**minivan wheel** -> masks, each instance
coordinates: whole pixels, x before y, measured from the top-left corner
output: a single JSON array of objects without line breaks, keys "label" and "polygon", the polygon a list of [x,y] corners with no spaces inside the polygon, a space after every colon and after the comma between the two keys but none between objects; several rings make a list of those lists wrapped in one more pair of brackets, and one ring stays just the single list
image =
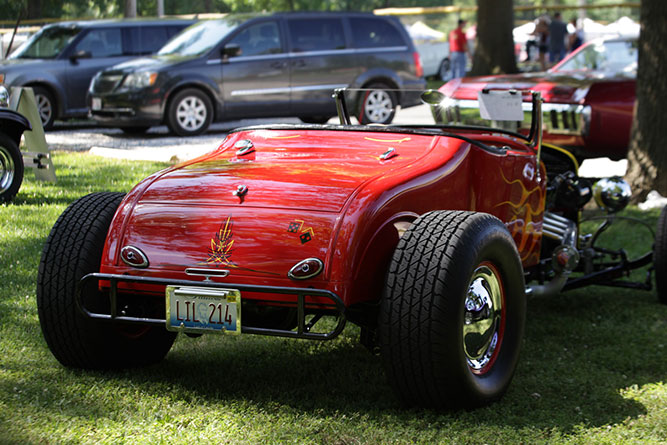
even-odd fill
[{"label": "minivan wheel", "polygon": [[34,85],[33,90],[39,114],[44,130],[52,129],[55,118],[56,110],[56,104],[52,94],[47,89]]},{"label": "minivan wheel", "polygon": [[167,124],[171,131],[180,136],[190,136],[200,134],[207,130],[212,120],[213,109],[211,101],[205,93],[192,87],[178,92],[170,102],[168,110]]},{"label": "minivan wheel", "polygon": [[394,116],[398,102],[395,92],[388,90],[386,85],[382,84],[372,84],[364,88],[369,90],[363,92],[360,103],[360,109],[358,115],[358,119],[360,123],[365,125],[370,124],[390,124]]}]

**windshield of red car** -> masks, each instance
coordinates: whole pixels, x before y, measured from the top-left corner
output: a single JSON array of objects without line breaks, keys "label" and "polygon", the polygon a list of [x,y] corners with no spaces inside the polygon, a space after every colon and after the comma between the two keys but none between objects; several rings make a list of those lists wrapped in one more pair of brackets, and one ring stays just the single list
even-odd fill
[{"label": "windshield of red car", "polygon": [[636,73],[638,52],[636,40],[621,40],[617,41],[609,41],[589,44],[572,57],[556,68],[556,71],[594,71],[603,72],[608,75],[626,74],[632,74]]}]

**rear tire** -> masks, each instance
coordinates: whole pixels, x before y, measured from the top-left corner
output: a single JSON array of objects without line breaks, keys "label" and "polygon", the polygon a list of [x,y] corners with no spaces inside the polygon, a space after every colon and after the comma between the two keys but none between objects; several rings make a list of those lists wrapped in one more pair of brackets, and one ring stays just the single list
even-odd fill
[{"label": "rear tire", "polygon": [[[80,279],[89,273],[98,272],[106,236],[116,210],[123,197],[122,193],[94,193],[83,197],[71,204],[57,220],[46,241],[39,266],[37,285],[37,304],[40,323],[43,334],[49,348],[58,361],[65,366],[90,369],[103,369],[146,365],[162,360],[173,344],[175,334],[161,327],[127,327],[87,318],[78,310],[74,295],[76,286]],[[104,305],[104,296],[95,287],[84,295],[87,306],[91,304]]]},{"label": "rear tire", "polygon": [[211,101],[207,95],[200,90],[192,88],[187,88],[177,93],[169,103],[167,121],[168,126],[172,132],[180,136],[192,136],[204,133],[208,128],[212,121],[213,109]]},{"label": "rear tire", "polygon": [[33,89],[38,111],[42,124],[44,130],[48,130],[52,128],[55,120],[57,109],[57,105],[53,96],[47,89],[38,86],[34,86]]},{"label": "rear tire", "polygon": [[21,186],[24,172],[24,168],[22,156],[18,146],[7,134],[0,133],[0,202],[7,202],[14,198]]},{"label": "rear tire", "polygon": [[499,399],[509,386],[517,364],[525,320],[525,289],[522,266],[514,241],[502,222],[489,214],[457,211],[429,212],[418,219],[401,238],[392,259],[380,308],[379,333],[382,360],[390,382],[401,400],[406,404],[440,408],[470,408],[482,406]]},{"label": "rear tire", "polygon": [[663,207],[660,214],[657,225],[657,229],[654,243],[653,254],[653,260],[655,272],[655,277],[658,300],[663,304],[667,304],[667,207]]},{"label": "rear tire", "polygon": [[385,125],[391,123],[394,117],[398,103],[397,97],[395,92],[388,89],[386,85],[379,83],[375,83],[363,88],[371,91],[362,91],[360,101],[360,107],[358,115],[358,119],[362,125],[375,124],[381,124]]}]

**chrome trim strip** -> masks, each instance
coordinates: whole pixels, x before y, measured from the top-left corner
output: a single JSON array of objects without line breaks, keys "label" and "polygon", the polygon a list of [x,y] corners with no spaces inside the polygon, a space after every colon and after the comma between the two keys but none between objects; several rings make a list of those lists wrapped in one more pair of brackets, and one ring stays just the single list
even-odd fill
[{"label": "chrome trim strip", "polygon": [[338,88],[344,88],[348,85],[342,84],[337,84],[333,85],[329,84],[330,85],[311,85],[295,87],[268,88],[264,89],[259,89],[237,90],[231,92],[232,97],[253,95],[274,94],[279,94],[306,91],[319,91],[317,90],[333,91]]},{"label": "chrome trim strip", "polygon": [[[272,60],[272,59],[293,58],[317,56],[342,55],[349,54],[356,55],[368,53],[391,52],[400,52],[408,50],[408,46],[394,46],[392,47],[364,48],[350,48],[330,50],[307,51],[299,52],[292,51],[287,53],[268,54],[248,56],[240,56],[234,57],[224,60],[224,63],[235,63],[251,61]],[[215,58],[206,61],[208,65],[223,63],[222,59]]]},{"label": "chrome trim strip", "polygon": [[224,269],[217,269],[195,268],[186,268],[185,271],[186,275],[197,276],[212,277],[210,276],[223,277],[227,277],[231,271]]}]

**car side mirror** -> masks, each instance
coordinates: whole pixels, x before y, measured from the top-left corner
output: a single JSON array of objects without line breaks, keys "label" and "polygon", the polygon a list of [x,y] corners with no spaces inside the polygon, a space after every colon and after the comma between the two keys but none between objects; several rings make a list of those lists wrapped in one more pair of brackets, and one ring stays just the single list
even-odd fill
[{"label": "car side mirror", "polygon": [[233,43],[229,43],[224,46],[224,47],[222,51],[222,55],[224,59],[228,58],[235,57],[241,55],[241,47],[237,44]]},{"label": "car side mirror", "polygon": [[70,61],[75,62],[79,59],[83,59],[92,58],[92,54],[88,51],[83,50],[79,50],[74,53],[70,56]]}]

